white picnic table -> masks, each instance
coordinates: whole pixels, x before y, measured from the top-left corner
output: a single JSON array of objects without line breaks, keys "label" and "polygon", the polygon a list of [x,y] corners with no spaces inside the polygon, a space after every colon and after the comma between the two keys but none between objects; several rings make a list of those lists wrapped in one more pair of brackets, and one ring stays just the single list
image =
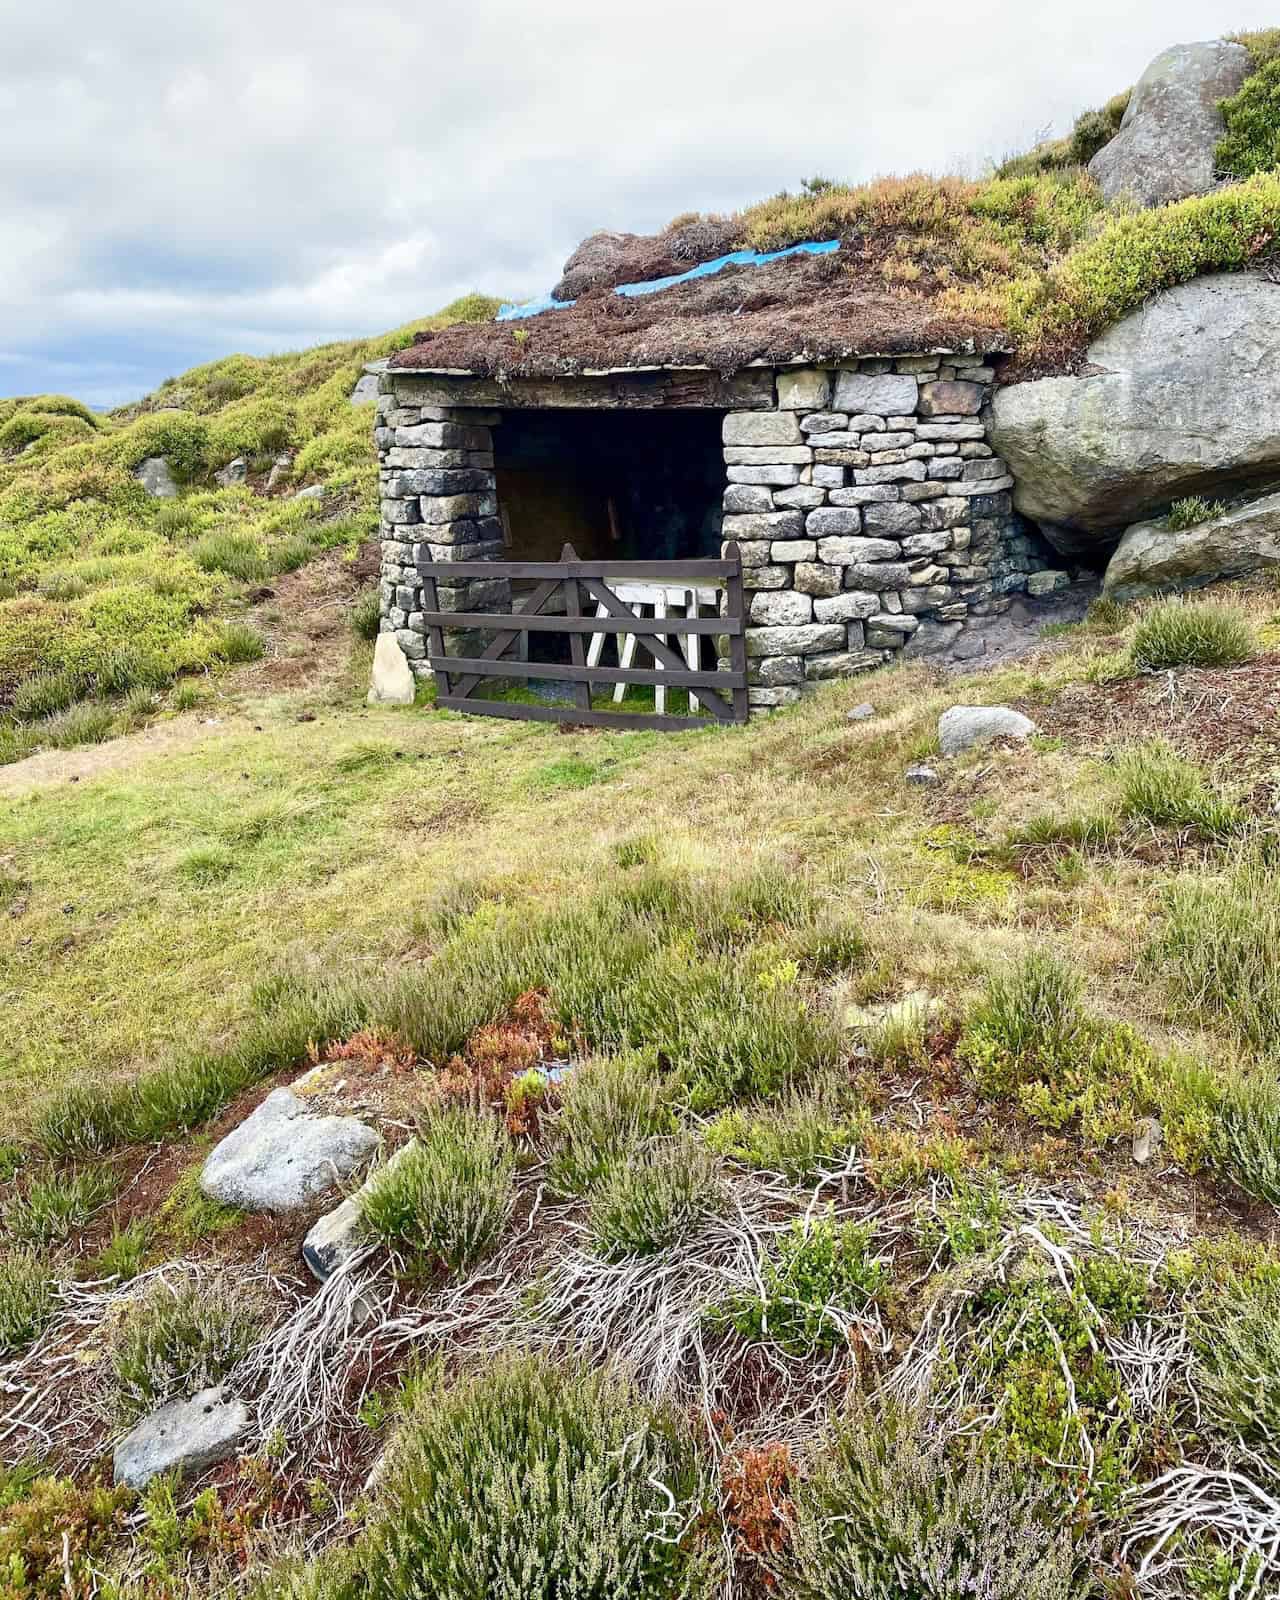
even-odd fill
[{"label": "white picnic table", "polygon": [[[651,607],[654,618],[698,616],[702,606],[719,607],[719,590],[713,586],[670,585],[657,581],[603,578],[612,593],[639,618]],[[606,639],[618,638],[619,663],[622,668],[632,667],[637,645],[637,635],[614,633],[591,633],[587,655],[587,666],[599,665]],[[698,635],[678,633],[681,651],[690,670],[698,670]],[[659,683],[655,688],[655,712],[662,715],[666,707],[666,686]],[[612,697],[616,704],[624,700],[627,684],[617,683]],[[691,688],[687,693],[690,712],[699,704]],[[595,615],[601,619],[608,614],[606,605],[598,602]],[[662,663],[655,658],[655,667],[662,672]],[[665,644],[669,636],[659,635]]]}]

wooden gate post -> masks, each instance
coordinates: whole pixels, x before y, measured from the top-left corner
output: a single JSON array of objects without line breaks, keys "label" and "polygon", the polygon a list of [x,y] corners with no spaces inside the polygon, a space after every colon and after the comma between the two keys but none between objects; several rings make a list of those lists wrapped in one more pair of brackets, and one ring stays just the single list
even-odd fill
[{"label": "wooden gate post", "polygon": [[[438,593],[436,577],[430,574],[422,574],[421,579],[424,613],[438,613]],[[427,624],[428,654],[436,658],[444,658],[446,653],[443,630],[438,624]],[[438,696],[448,697],[452,692],[449,672],[441,667],[435,666],[436,691]]]},{"label": "wooden gate post", "polygon": [[[567,617],[578,618],[582,615],[579,580],[575,574],[565,574],[564,591]],[[575,667],[586,669],[586,646],[583,633],[573,631],[570,635],[571,661]],[[591,708],[591,692],[589,680],[585,676],[574,683],[574,704],[577,709],[590,712]],[[562,564],[576,562],[578,558],[571,544],[565,542],[560,557]]]},{"label": "wooden gate post", "polygon": [[736,721],[745,723],[749,716],[749,695],[745,685],[747,670],[746,642],[744,632],[746,613],[740,547],[736,541],[730,541],[724,550],[725,558],[733,562],[734,566],[726,581],[726,611],[730,619],[738,619],[738,627],[729,634],[729,658],[732,672],[741,679],[744,686],[732,688],[733,715]]}]

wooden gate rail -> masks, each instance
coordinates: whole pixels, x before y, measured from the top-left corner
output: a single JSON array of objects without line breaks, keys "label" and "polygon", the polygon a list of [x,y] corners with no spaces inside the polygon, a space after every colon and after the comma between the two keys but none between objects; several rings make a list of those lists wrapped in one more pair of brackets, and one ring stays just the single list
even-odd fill
[{"label": "wooden gate rail", "polygon": [[[566,544],[560,562],[420,561],[430,665],[436,676],[439,707],[514,719],[595,726],[673,730],[748,720],[745,611],[740,553],[736,543],[727,546],[724,559],[674,562],[583,560]],[[726,590],[725,613],[716,617],[639,617],[608,587],[610,581],[646,580],[672,588],[716,587]],[[707,717],[599,711],[591,707],[591,685],[630,684],[695,690]],[[439,611],[437,583],[471,578],[539,580],[519,612]],[[546,679],[574,684],[574,705],[538,706],[476,697],[475,690],[485,678]],[[653,660],[652,667],[587,666],[585,640],[592,634],[632,635]],[[728,635],[729,670],[697,671],[663,639]],[[572,660],[569,665],[532,662],[507,656],[534,632],[568,635]],[[447,655],[444,630],[492,631],[496,636],[478,656]],[[542,609],[562,592],[565,613],[548,615]],[[602,615],[583,615],[586,607],[602,609]]]}]

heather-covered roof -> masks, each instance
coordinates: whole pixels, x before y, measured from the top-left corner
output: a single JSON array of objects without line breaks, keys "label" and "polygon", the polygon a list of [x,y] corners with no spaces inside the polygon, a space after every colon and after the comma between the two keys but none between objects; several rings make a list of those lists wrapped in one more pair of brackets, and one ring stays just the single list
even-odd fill
[{"label": "heather-covered roof", "polygon": [[868,249],[866,238],[844,237],[832,254],[788,256],[758,265],[729,265],[717,272],[650,293],[619,293],[617,288],[677,275],[736,248],[727,224],[705,220],[655,236],[596,234],[576,250],[553,294],[575,303],[513,321],[460,325],[423,333],[390,361],[395,370],[467,372],[486,377],[546,378],[609,370],[701,366],[728,374],[752,363],[837,360],[855,356],[946,350],[985,353],[1009,348],[1001,329],[943,313],[929,294],[886,286],[878,251]]}]

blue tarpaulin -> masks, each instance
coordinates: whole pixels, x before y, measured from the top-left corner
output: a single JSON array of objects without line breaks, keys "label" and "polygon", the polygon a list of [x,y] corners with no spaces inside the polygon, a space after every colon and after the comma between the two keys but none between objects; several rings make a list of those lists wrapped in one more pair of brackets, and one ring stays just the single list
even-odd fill
[{"label": "blue tarpaulin", "polygon": [[[728,266],[757,266],[799,254],[816,255],[828,254],[839,250],[839,240],[799,244],[776,251],[763,253],[750,250],[736,251],[696,266],[682,273],[659,279],[617,286],[613,292],[623,297],[637,297],[661,291],[689,281],[714,275]],[[510,321],[536,316],[544,312],[571,308],[577,301],[559,301],[548,295],[520,304],[504,304],[497,313],[496,321]]]}]

